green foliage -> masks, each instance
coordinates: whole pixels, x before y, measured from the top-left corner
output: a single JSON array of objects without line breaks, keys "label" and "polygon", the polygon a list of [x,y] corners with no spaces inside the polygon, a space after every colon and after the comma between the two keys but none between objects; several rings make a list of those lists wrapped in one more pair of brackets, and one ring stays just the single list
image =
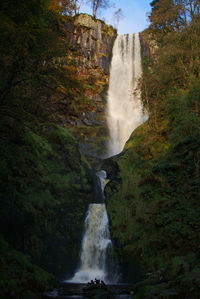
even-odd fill
[{"label": "green foliage", "polygon": [[[192,15],[192,7],[195,1],[189,1],[186,3],[178,1],[173,1],[163,0],[157,2],[150,16],[151,23],[145,34],[146,34],[151,42],[153,54],[144,61],[144,69],[142,87],[143,103],[152,115],[151,120],[153,125],[157,130],[157,115],[161,116],[162,102],[171,94],[176,94],[178,90],[186,90],[199,76],[199,30],[199,21],[198,4],[194,7],[195,17],[189,17],[189,21],[184,20],[183,13],[186,18],[190,15]],[[171,26],[167,18],[171,16],[170,8],[168,11],[165,6],[165,2],[171,5],[171,9],[176,11],[177,15],[175,19],[175,24],[165,32],[161,26],[159,26],[159,19],[163,22],[164,26]],[[188,7],[190,2],[191,6]]]},{"label": "green foliage", "polygon": [[[8,286],[8,292],[15,290],[17,298],[29,297],[27,291],[40,292],[50,287],[50,276],[32,264],[38,265],[61,278],[67,273],[71,274],[79,256],[79,250],[83,219],[92,195],[91,188],[90,165],[78,150],[78,145],[70,130],[59,125],[55,115],[57,102],[61,101],[66,108],[68,115],[76,111],[81,111],[81,107],[89,105],[87,97],[80,96],[86,88],[82,85],[87,81],[81,81],[74,76],[75,72],[71,65],[66,65],[66,58],[68,46],[64,37],[64,28],[63,23],[66,17],[61,15],[46,1],[17,1],[1,0],[0,57],[1,66],[0,93],[1,108],[0,113],[0,131],[1,135],[0,152],[0,220],[1,232],[9,247],[7,253],[3,253],[1,261],[2,278],[1,283]],[[16,274],[12,275],[12,268]]]},{"label": "green foliage", "polygon": [[1,257],[0,262],[1,266],[0,275],[0,294],[2,298],[8,298],[14,296],[18,298],[24,298],[29,296],[33,293],[38,293],[45,290],[49,290],[51,288],[56,285],[55,278],[50,274],[35,265],[32,264],[27,256],[18,251],[12,249],[4,239],[0,235],[0,249]]},{"label": "green foliage", "polygon": [[[116,176],[106,185],[106,193],[107,205],[110,218],[110,227],[112,236],[115,241],[115,250],[122,264],[132,269],[133,274],[135,270],[133,260],[139,261],[142,274],[149,272],[152,276],[157,278],[156,286],[149,285],[139,290],[134,298],[148,298],[151,294],[153,298],[168,298],[171,291],[178,298],[198,298],[200,287],[198,275],[199,263],[199,240],[200,228],[199,224],[200,162],[200,120],[199,105],[200,101],[199,58],[199,30],[200,26],[199,5],[196,1],[176,1],[160,0],[151,2],[153,9],[150,18],[151,23],[149,28],[143,35],[145,40],[145,34],[150,42],[150,57],[146,57],[143,63],[143,76],[141,84],[143,103],[149,114],[149,120],[134,131],[121,154],[117,157],[112,158],[111,163],[116,171]],[[164,284],[159,281],[163,279],[168,282]]]},{"label": "green foliage", "polygon": [[[83,111],[93,111],[97,109],[96,105],[92,99],[103,90],[107,77],[97,71],[85,74],[79,64],[82,58],[81,49],[75,44],[67,45],[71,38],[68,31],[67,26],[73,24],[73,19],[69,15],[77,13],[79,1],[36,0],[24,1],[3,0],[0,4],[0,16],[1,20],[0,31],[0,78],[0,132],[1,136],[0,151],[0,222],[1,232],[6,243],[0,243],[3,250],[1,259],[2,267],[1,285],[8,293],[8,297],[29,298],[29,292],[41,292],[51,287],[50,280],[51,276],[39,269],[36,264],[61,279],[67,274],[70,276],[78,262],[84,217],[89,203],[92,199],[92,183],[90,165],[84,156],[80,154],[75,134],[80,134],[76,128],[72,134],[68,126],[77,122],[79,116],[83,115]],[[103,136],[105,129],[100,126],[91,131],[91,135],[99,132]],[[106,26],[105,33],[106,39],[110,33],[110,28]],[[99,143],[99,149],[104,141],[102,137]],[[0,287],[0,297],[5,296]],[[86,126],[82,129],[88,134]],[[99,103],[100,108],[104,105]]]},{"label": "green foliage", "polygon": [[[188,86],[188,90],[178,90],[163,97],[155,120],[158,126],[152,126],[151,114],[149,121],[136,129],[128,141],[122,154],[114,159],[119,168],[116,178],[106,186],[106,193],[108,210],[111,220],[111,232],[113,237],[118,240],[116,249],[122,262],[127,261],[127,248],[129,259],[136,257],[140,260],[141,270],[144,274],[148,271],[155,273],[163,268],[169,280],[175,280],[174,285],[178,294],[186,293],[196,298],[199,291],[199,284],[195,283],[194,290],[190,289],[193,281],[187,278],[193,269],[199,264],[198,255],[198,243],[200,230],[199,221],[199,192],[200,172],[199,163],[200,133],[199,100],[200,81],[198,79]],[[149,292],[141,289],[137,294],[138,298],[147,298]],[[184,286],[184,279],[187,279],[188,291]],[[157,293],[162,293],[158,288]]]},{"label": "green foliage", "polygon": [[[33,260],[55,274],[63,275],[63,271],[71,271],[79,252],[79,243],[81,236],[82,223],[88,204],[91,199],[90,193],[86,194],[90,189],[89,165],[84,160],[79,153],[77,144],[74,138],[68,130],[54,124],[44,123],[31,129],[27,124],[21,124],[19,132],[15,129],[9,139],[6,138],[1,144],[0,153],[2,166],[0,174],[1,180],[1,221],[2,231],[8,241],[16,248],[29,253]],[[54,242],[57,246],[49,250],[50,242]],[[55,254],[60,255],[60,261],[54,259]],[[70,263],[67,258],[73,253],[73,258]],[[51,260],[51,269],[48,265]],[[64,252],[62,247],[66,247]],[[63,258],[66,262],[62,261]]]}]

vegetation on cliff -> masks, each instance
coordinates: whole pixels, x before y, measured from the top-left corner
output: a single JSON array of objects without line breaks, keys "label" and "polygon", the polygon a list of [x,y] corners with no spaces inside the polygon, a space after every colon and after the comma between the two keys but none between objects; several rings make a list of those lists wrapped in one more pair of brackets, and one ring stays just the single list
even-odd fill
[{"label": "vegetation on cliff", "polygon": [[[94,104],[85,94],[89,93],[97,82],[88,77],[77,77],[77,70],[71,52],[78,50],[75,44],[73,50],[70,40],[66,38],[66,25],[69,21],[69,16],[65,16],[59,13],[58,8],[53,1],[20,1],[2,0],[1,5],[1,38],[0,55],[1,65],[0,96],[1,100],[0,115],[0,130],[1,134],[0,155],[0,195],[1,199],[0,212],[1,241],[0,278],[0,298],[29,298],[31,292],[41,292],[55,284],[55,277],[38,267],[39,266],[58,277],[63,277],[67,273],[71,275],[79,258],[79,251],[83,220],[89,203],[92,199],[92,183],[90,166],[79,150],[77,141],[72,134],[70,123],[73,118],[78,120],[82,111],[93,109]],[[67,115],[63,122],[63,108]]]},{"label": "vegetation on cliff", "polygon": [[[161,298],[199,298],[200,287],[199,240],[200,228],[199,224],[200,162],[200,114],[199,45],[200,25],[199,4],[195,5],[196,1],[189,1],[192,6],[186,6],[185,1],[167,1],[161,0],[152,2],[153,9],[150,18],[151,23],[149,29],[142,33],[143,39],[147,38],[154,47],[151,51],[151,55],[143,58],[142,98],[149,115],[149,120],[138,128],[131,136],[126,145],[123,153],[118,157],[113,157],[113,164],[117,173],[106,188],[107,205],[111,221],[110,229],[116,245],[118,255],[124,265],[128,265],[127,270],[134,280],[139,278],[134,276],[138,268],[143,276],[148,273],[153,285],[146,283],[133,298]],[[183,19],[186,14],[188,19]]]}]

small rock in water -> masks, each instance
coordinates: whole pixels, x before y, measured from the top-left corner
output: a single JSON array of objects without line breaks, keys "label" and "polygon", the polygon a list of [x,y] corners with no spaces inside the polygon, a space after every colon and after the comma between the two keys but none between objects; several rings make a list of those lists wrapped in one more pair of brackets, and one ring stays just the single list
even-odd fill
[{"label": "small rock in water", "polygon": [[103,280],[99,280],[95,278],[95,281],[92,280],[89,282],[87,284],[83,289],[83,296],[87,297],[88,298],[108,299],[114,298],[113,297],[112,291],[109,288],[104,282]]}]

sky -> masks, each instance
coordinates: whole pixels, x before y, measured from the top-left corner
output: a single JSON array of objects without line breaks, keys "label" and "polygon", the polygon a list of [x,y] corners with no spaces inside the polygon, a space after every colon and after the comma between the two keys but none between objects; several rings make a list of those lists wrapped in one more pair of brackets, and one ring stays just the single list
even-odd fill
[{"label": "sky", "polygon": [[[111,0],[115,5],[115,7],[107,8],[109,9],[99,11],[98,15],[96,16],[101,19],[102,19],[108,24],[114,25],[117,29],[118,30],[118,34],[135,33],[140,32],[146,28],[148,27],[148,21],[147,14],[151,11],[150,2],[152,2],[152,0]],[[119,22],[117,26],[116,25],[116,21],[114,21],[113,15],[115,11],[119,9],[120,7],[122,10],[123,16]],[[82,6],[81,12],[92,13],[92,12],[89,6]]]}]

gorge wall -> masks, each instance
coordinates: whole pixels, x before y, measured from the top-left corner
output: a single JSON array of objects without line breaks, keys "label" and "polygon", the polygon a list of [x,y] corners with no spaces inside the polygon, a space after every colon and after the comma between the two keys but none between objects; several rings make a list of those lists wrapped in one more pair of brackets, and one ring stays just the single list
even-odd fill
[{"label": "gorge wall", "polygon": [[[17,22],[11,20],[15,34],[10,36],[9,52],[2,48],[4,60],[3,69],[5,80],[0,84],[4,91],[2,105],[0,127],[2,138],[0,148],[1,163],[0,176],[0,194],[1,198],[0,217],[1,270],[0,279],[0,294],[1,298],[16,296],[20,298],[29,297],[29,292],[39,292],[49,288],[55,281],[55,276],[63,279],[66,274],[71,276],[79,260],[80,244],[85,214],[89,203],[93,202],[93,181],[91,167],[84,154],[97,156],[102,154],[102,149],[105,143],[105,92],[108,81],[109,62],[111,57],[112,46],[117,32],[103,22],[86,15],[81,15],[74,18],[63,18],[59,16],[59,23],[53,16],[53,25],[45,19],[41,26],[45,24],[41,31],[32,32],[32,24],[26,27],[33,33],[27,36]],[[16,50],[19,40],[17,36],[33,44],[28,38],[34,36],[39,44],[26,49],[26,44]],[[55,23],[61,29],[55,33]],[[5,32],[5,40],[7,40],[8,28]],[[15,71],[13,76],[13,63],[15,63]],[[6,21],[9,12],[5,11]],[[38,23],[40,18],[35,18]]]},{"label": "gorge wall", "polygon": [[[71,94],[65,99],[52,99],[53,104],[51,109],[55,109],[55,120],[65,126],[70,126],[74,135],[78,138],[80,150],[89,157],[101,157],[104,153],[108,134],[107,130],[105,117],[106,95],[108,83],[109,67],[112,54],[112,47],[117,34],[116,30],[111,26],[109,26],[102,21],[95,19],[91,16],[86,14],[81,14],[73,18],[69,18],[64,25],[65,38],[69,45],[69,49],[67,55],[67,62],[65,57],[60,58],[66,64],[66,68],[72,72],[77,85],[71,89]],[[69,108],[69,101],[71,101],[71,105]]]},{"label": "gorge wall", "polygon": [[100,79],[104,75],[108,75],[110,62],[114,40],[116,36],[116,31],[113,27],[106,24],[101,20],[95,19],[91,16],[86,14],[81,14],[70,20],[68,24],[67,22],[65,26],[67,40],[70,40],[70,44],[75,47],[79,46],[80,52],[78,57],[76,56],[75,62],[80,70],[80,74],[84,75],[88,77],[92,75]]}]

